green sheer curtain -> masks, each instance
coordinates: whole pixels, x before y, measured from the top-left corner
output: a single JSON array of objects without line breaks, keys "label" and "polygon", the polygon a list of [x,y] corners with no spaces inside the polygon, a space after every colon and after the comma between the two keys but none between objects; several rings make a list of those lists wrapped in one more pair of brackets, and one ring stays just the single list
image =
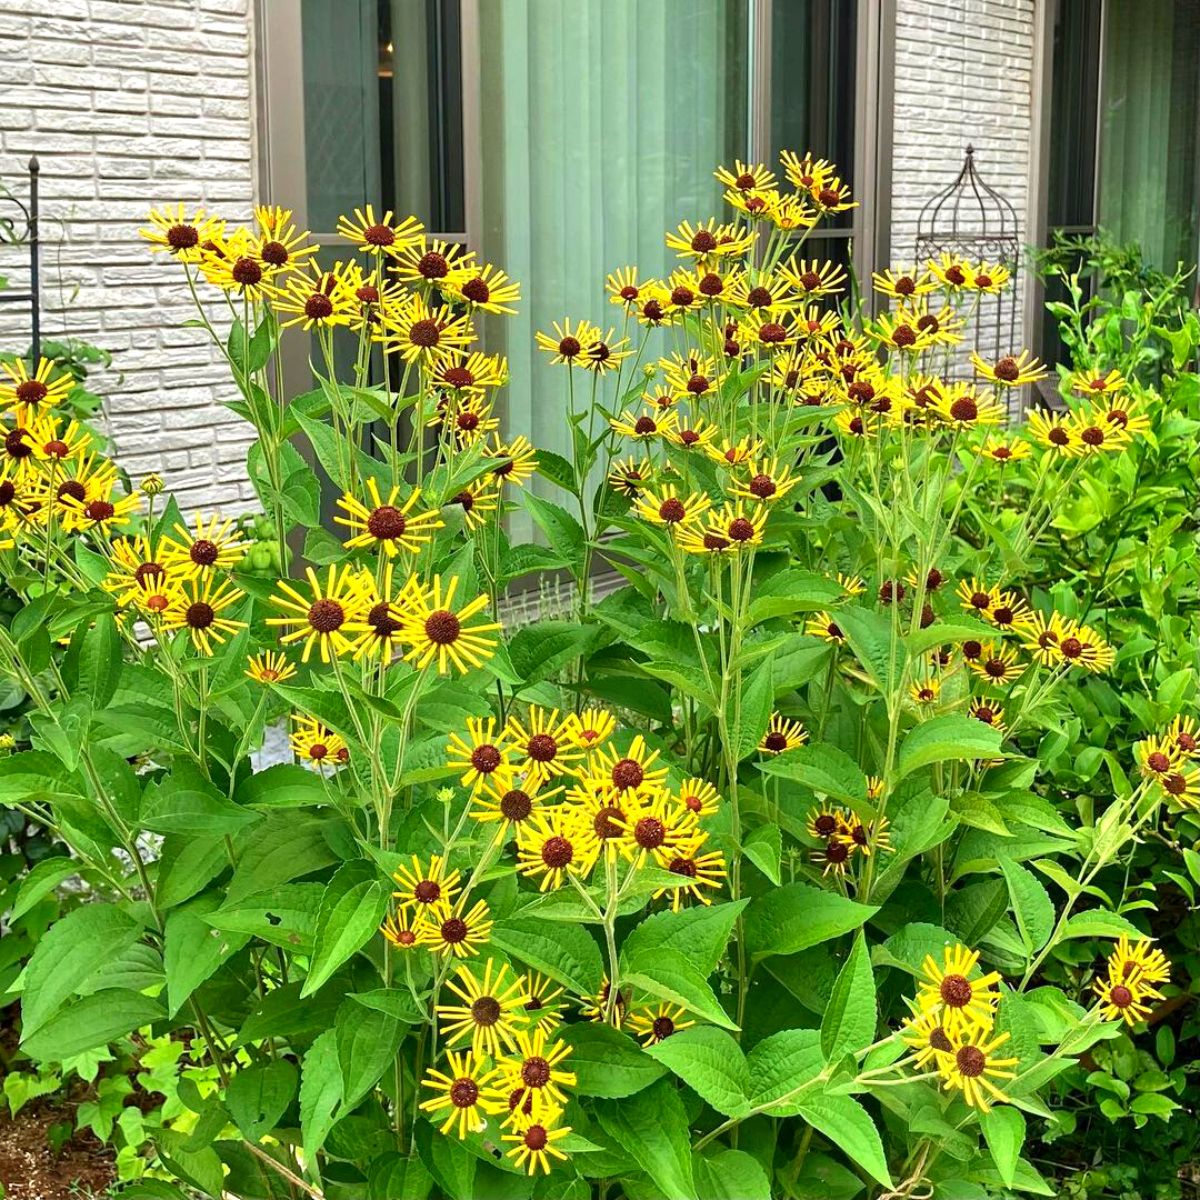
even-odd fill
[{"label": "green sheer curtain", "polygon": [[720,214],[720,191],[711,174],[716,164],[746,153],[746,37],[744,0],[491,0],[480,0],[482,179],[482,252],[524,285],[520,316],[503,321],[500,346],[489,329],[489,343],[509,355],[512,381],[506,400],[508,430],[529,433],[537,445],[569,455],[564,370],[550,367],[534,349],[534,332],[565,316],[620,327],[622,316],[602,292],[606,273],[635,262],[646,275],[665,271],[671,262],[662,234],[679,221]]},{"label": "green sheer curtain", "polygon": [[1107,0],[1102,81],[1101,169],[1098,223],[1124,241],[1139,241],[1149,263],[1170,271],[1179,262],[1196,265],[1197,250],[1200,119],[1200,0]]}]

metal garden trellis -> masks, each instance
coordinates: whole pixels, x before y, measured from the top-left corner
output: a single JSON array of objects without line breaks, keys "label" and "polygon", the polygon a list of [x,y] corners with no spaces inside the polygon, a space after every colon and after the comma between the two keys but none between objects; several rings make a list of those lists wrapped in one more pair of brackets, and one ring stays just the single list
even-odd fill
[{"label": "metal garden trellis", "polygon": [[[981,178],[976,165],[974,146],[968,144],[961,169],[952,184],[925,203],[918,216],[915,250],[917,263],[940,257],[944,253],[973,262],[1003,265],[1014,277],[1019,268],[1021,247],[1017,217],[1013,204]],[[994,361],[1016,350],[1017,312],[1017,289],[1011,285],[996,295],[981,295],[970,313],[964,336],[964,349],[976,349],[981,355]],[[950,374],[962,376],[971,374],[966,354],[956,356],[950,364]]]},{"label": "metal garden trellis", "polygon": [[29,291],[12,291],[0,290],[0,304],[27,304],[30,309],[31,344],[30,355],[35,369],[41,353],[40,320],[39,203],[39,178],[40,166],[37,157],[33,156],[28,162],[29,185],[28,205],[6,188],[0,188],[0,204],[9,203],[19,211],[19,217],[13,218],[0,214],[0,245],[29,246]]}]

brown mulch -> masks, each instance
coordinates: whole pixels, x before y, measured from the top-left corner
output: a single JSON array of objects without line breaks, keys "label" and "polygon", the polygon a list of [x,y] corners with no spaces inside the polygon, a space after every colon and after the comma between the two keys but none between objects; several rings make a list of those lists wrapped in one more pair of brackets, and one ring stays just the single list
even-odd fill
[{"label": "brown mulch", "polygon": [[80,1200],[87,1197],[104,1196],[115,1179],[112,1152],[86,1130],[73,1135],[55,1155],[47,1139],[47,1130],[57,1122],[68,1121],[74,1125],[74,1108],[56,1103],[49,1097],[42,1101],[33,1101],[13,1119],[0,1114],[0,1178],[6,1200]]}]

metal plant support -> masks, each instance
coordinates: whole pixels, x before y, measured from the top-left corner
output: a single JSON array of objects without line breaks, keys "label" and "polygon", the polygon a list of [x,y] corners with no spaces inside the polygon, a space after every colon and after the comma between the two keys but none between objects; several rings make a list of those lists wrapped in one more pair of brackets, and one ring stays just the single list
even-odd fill
[{"label": "metal plant support", "polygon": [[[1021,249],[1016,212],[1009,201],[981,178],[976,165],[974,146],[967,145],[962,168],[951,185],[928,201],[922,208],[918,218],[915,248],[917,263],[938,258],[944,253],[976,263],[1002,264],[1015,280],[997,295],[981,295],[977,304],[968,313],[968,323],[963,333],[965,350],[950,363],[950,374],[962,378],[972,374],[968,356],[972,348],[992,361],[1017,351],[1017,288],[1015,284]],[[1018,407],[1018,397],[1010,397],[1010,419]]]},{"label": "metal plant support", "polygon": [[[0,186],[0,245],[27,246],[29,253],[29,291],[0,291],[0,304],[27,304],[30,310],[31,347],[30,354],[35,367],[40,357],[41,347],[40,333],[39,246],[39,162],[35,155],[28,162],[29,185],[28,204],[23,202],[6,188]],[[19,213],[15,216],[8,216],[2,211],[5,204],[12,205]]]}]

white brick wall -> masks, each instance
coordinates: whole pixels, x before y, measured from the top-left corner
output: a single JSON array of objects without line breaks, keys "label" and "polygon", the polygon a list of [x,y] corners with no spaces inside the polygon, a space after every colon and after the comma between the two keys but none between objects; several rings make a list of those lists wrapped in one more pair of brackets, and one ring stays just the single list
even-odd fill
[{"label": "white brick wall", "polygon": [[[926,201],[950,184],[961,167],[966,144],[973,144],[978,173],[1016,208],[1022,247],[1026,244],[1032,120],[1035,0],[896,0],[896,28],[892,184],[891,259],[897,263],[912,263],[919,211]],[[1017,285],[1017,343],[1021,342],[1020,289]]]},{"label": "white brick wall", "polygon": [[[95,389],[109,398],[110,429],[120,461],[134,477],[160,470],[185,508],[219,505],[230,511],[249,507],[252,495],[243,466],[251,428],[221,405],[236,395],[220,359],[203,330],[179,328],[193,311],[179,268],[149,251],[137,232],[149,207],[179,200],[243,221],[249,217],[254,191],[251,0],[0,0],[0,180],[24,197],[26,162],[33,153],[41,160],[43,336],[81,338],[114,352],[114,368],[96,377]],[[0,306],[0,347],[24,352],[29,337],[26,317]],[[0,253],[0,269],[15,289],[27,287],[26,254],[7,249]]]}]

